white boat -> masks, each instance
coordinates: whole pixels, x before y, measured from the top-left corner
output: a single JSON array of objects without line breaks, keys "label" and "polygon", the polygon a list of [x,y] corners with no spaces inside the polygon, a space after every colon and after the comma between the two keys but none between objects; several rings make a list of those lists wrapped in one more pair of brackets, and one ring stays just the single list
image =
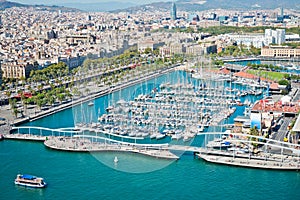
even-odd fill
[{"label": "white boat", "polygon": [[202,79],[203,77],[204,76],[199,73],[194,73],[190,76],[192,76],[192,78],[197,79]]},{"label": "white boat", "polygon": [[146,137],[150,134],[147,132],[143,132],[142,135],[142,137]]},{"label": "white boat", "polygon": [[198,132],[203,132],[204,130],[204,126],[202,125],[198,128]]},{"label": "white boat", "polygon": [[178,133],[177,133],[173,135],[172,135],[171,139],[174,140],[178,140],[182,138],[182,134]]},{"label": "white boat", "polygon": [[106,109],[107,112],[109,112],[113,110],[115,108],[112,106],[108,106]]},{"label": "white boat", "polygon": [[88,106],[93,106],[94,104],[91,100],[88,104]]},{"label": "white boat", "polygon": [[233,145],[229,142],[222,139],[215,139],[215,140],[208,142],[208,145],[207,143],[206,147],[211,148],[228,148],[232,146]]},{"label": "white boat", "polygon": [[131,137],[135,137],[136,136],[136,132],[133,131],[129,133],[128,136]]},{"label": "white boat", "polygon": [[17,185],[28,187],[39,188],[43,188],[47,185],[43,178],[30,175],[26,174],[23,175],[19,174],[18,174],[14,182]]},{"label": "white boat", "polygon": [[156,133],[152,133],[151,135],[150,133],[150,139],[155,139],[157,135]]},{"label": "white boat", "polygon": [[158,133],[156,136],[156,138],[157,140],[162,139],[167,136],[164,134]]},{"label": "white boat", "polygon": [[233,147],[226,149],[229,151],[233,151],[237,153],[238,155],[239,153],[242,154],[249,153],[249,149],[247,148],[242,148]]},{"label": "white boat", "polygon": [[119,162],[118,161],[117,155],[116,157],[115,155],[114,162],[115,163]]},{"label": "white boat", "polygon": [[188,136],[188,135],[185,135],[183,139],[184,142],[187,142],[191,140],[193,138]]}]

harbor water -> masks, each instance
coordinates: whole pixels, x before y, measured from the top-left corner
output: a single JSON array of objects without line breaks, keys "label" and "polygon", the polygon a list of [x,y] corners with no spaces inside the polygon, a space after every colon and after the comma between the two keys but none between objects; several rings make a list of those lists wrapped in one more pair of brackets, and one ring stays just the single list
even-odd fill
[{"label": "harbor water", "polygon": [[[179,160],[173,162],[130,153],[77,153],[51,150],[45,147],[42,143],[36,142],[4,140],[0,142],[0,199],[134,199],[265,199],[300,199],[300,172],[295,172],[264,170],[234,167],[209,163],[194,157],[192,153],[184,153]],[[94,109],[92,112],[84,112],[86,121],[94,121],[99,115],[104,113],[107,106],[112,105],[120,99],[131,100],[140,94],[148,94],[161,83],[167,81],[175,83],[183,81],[192,81],[197,84],[197,80],[192,80],[186,72],[174,72],[143,83],[139,84],[100,98],[96,99],[93,108],[89,108],[87,104],[78,105],[76,109],[70,109],[23,125],[30,126],[37,126],[55,128],[72,127],[78,116],[76,112],[80,110]],[[31,189],[14,185],[14,179],[18,173],[27,173],[43,177],[48,184],[46,189]],[[242,114],[244,107],[238,107],[236,113],[229,120],[230,124],[234,116]],[[193,143],[201,143],[204,138],[198,137]],[[118,156],[118,163],[114,163],[113,158]],[[256,99],[249,99],[252,103]]]},{"label": "harbor water", "polygon": [[[290,172],[252,169],[226,166],[207,163],[201,160],[195,159],[190,155],[183,155],[181,159],[159,170],[148,173],[141,173],[137,174],[121,172],[115,169],[101,163],[91,155],[87,153],[74,153],[48,150],[42,143],[15,141],[4,141],[0,143],[0,157],[1,161],[0,174],[1,179],[0,184],[1,192],[0,199],[96,199],[212,199],[262,199],[266,200],[283,199],[300,199],[300,176],[299,172]],[[13,182],[17,173],[29,173],[44,177],[48,184],[47,188],[43,189],[33,189],[15,186]],[[147,157],[146,160],[149,164],[162,161],[156,159]],[[117,165],[122,164],[123,160],[120,158]],[[128,154],[128,159],[132,156]]]}]

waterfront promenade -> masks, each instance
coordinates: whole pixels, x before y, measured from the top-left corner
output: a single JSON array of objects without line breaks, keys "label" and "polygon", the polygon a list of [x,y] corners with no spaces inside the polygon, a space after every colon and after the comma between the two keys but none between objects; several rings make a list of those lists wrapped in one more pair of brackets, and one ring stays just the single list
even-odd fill
[{"label": "waterfront promenade", "polygon": [[88,139],[82,138],[56,137],[52,137],[44,141],[45,146],[52,149],[59,150],[67,151],[82,152],[99,152],[103,151],[108,152],[106,151],[117,152],[128,152],[142,154],[148,156],[159,158],[168,159],[179,159],[179,157],[172,153],[167,149],[161,148],[165,145],[157,145],[153,144],[146,146],[136,144],[124,143],[109,143],[105,142],[101,143],[97,142],[92,142]]},{"label": "waterfront promenade", "polygon": [[8,134],[4,135],[5,139],[13,139],[33,141],[44,142],[45,146],[51,149],[56,150],[75,152],[128,152],[135,153],[157,158],[176,160],[180,158],[180,154],[179,156],[173,153],[173,151],[181,154],[185,152],[190,152],[202,159],[208,162],[220,164],[254,168],[282,170],[300,170],[300,161],[299,154],[290,155],[274,154],[261,152],[255,155],[245,153],[223,151],[215,149],[209,149],[201,147],[178,145],[162,144],[143,144],[120,142],[107,138],[103,138],[106,142],[94,142],[89,139],[79,135],[75,137],[66,137],[62,136],[58,137],[27,134]]},{"label": "waterfront promenade", "polygon": [[[150,143],[152,144],[133,143],[125,142],[101,136],[85,135],[81,135],[79,131],[73,131],[77,133],[71,137],[64,136],[56,136],[50,135],[46,136],[41,133],[40,135],[16,133],[3,135],[5,139],[12,139],[33,141],[42,142],[50,149],[74,152],[130,152],[163,159],[179,159],[182,154],[186,152],[190,152],[202,159],[206,161],[214,163],[245,167],[268,169],[285,170],[300,170],[300,154],[299,145],[293,144],[288,144],[283,142],[277,141],[278,144],[274,144],[269,141],[276,141],[268,138],[266,143],[262,142],[257,142],[267,146],[255,152],[249,147],[249,152],[243,152],[237,148],[233,150],[227,150],[215,148],[209,148],[198,146],[194,146],[180,145],[168,143],[158,144]],[[237,145],[251,143],[251,141],[242,139],[227,139],[231,144],[235,144]],[[53,129],[52,132],[62,132],[59,135],[63,135],[63,132],[72,132],[71,128],[65,129]],[[233,135],[245,137],[245,134],[232,133]],[[215,134],[216,133],[201,133],[205,135]],[[261,138],[257,136],[250,136],[256,138]],[[273,150],[279,148],[278,152]],[[290,154],[286,152],[290,150]]]}]

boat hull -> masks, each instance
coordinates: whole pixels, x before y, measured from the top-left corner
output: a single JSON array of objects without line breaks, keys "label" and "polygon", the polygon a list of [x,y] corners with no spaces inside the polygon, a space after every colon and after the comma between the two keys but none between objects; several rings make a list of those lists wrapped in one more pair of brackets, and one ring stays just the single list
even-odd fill
[{"label": "boat hull", "polygon": [[17,181],[13,182],[15,183],[15,185],[26,187],[35,188],[45,188],[47,184],[46,183],[42,185],[37,185],[26,183],[21,183]]}]

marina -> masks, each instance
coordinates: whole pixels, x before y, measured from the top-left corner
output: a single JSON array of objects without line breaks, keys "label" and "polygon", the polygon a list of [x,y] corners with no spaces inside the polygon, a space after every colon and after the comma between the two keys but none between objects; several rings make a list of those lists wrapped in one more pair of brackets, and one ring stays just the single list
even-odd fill
[{"label": "marina", "polygon": [[[74,126],[66,127],[50,128],[30,126],[19,126],[11,128],[11,133],[3,136],[7,139],[15,139],[37,141],[43,141],[46,147],[57,150],[80,152],[130,152],[157,158],[177,160],[186,152],[190,152],[207,161],[225,163],[222,159],[211,159],[211,155],[218,158],[231,156],[233,152],[247,152],[249,157],[233,156],[230,163],[241,163],[233,161],[235,158],[244,159],[258,160],[266,154],[254,152],[253,146],[250,152],[250,145],[245,149],[235,148],[236,143],[241,139],[237,138],[231,141],[223,141],[223,139],[216,139],[216,136],[224,135],[225,137],[237,135],[229,130],[224,132],[233,118],[232,117],[239,106],[248,107],[260,96],[264,93],[265,85],[252,82],[248,82],[243,79],[234,79],[229,81],[227,76],[223,81],[216,81],[220,75],[212,75],[216,78],[207,77],[203,79],[199,76],[195,78],[185,72],[176,71],[171,73],[176,74],[176,82],[170,82],[171,78],[167,80],[162,79],[161,83],[150,84],[146,81],[146,89],[126,100],[123,99],[122,90],[113,93],[105,108],[99,108],[97,102],[89,100],[84,104],[80,104],[72,108]],[[298,170],[298,161],[293,164],[294,170]],[[276,155],[282,156],[284,152],[275,152]],[[281,144],[275,148],[284,149]],[[198,143],[203,135],[205,139]],[[255,166],[249,162],[248,167]],[[270,162],[266,158],[265,162]]]},{"label": "marina", "polygon": [[[167,187],[171,181],[175,184],[174,191],[187,189],[182,183],[187,182],[194,197],[204,197],[199,194],[198,177],[215,183],[214,187],[206,187],[202,194],[214,193],[216,187],[221,187],[227,190],[241,190],[249,184],[259,184],[265,188],[269,188],[258,177],[266,178],[277,184],[298,181],[297,177],[284,171],[297,171],[296,167],[290,167],[285,164],[290,158],[286,158],[285,151],[282,158],[280,150],[272,154],[272,159],[265,161],[265,154],[261,152],[254,153],[250,147],[248,153],[239,153],[235,142],[231,141],[232,146],[226,149],[212,148],[206,148],[207,143],[223,136],[225,127],[233,125],[233,120],[239,113],[243,113],[248,104],[245,100],[248,100],[251,104],[255,102],[256,95],[224,97],[229,100],[240,100],[244,104],[240,106],[235,103],[221,105],[232,109],[232,114],[224,121],[224,115],[220,116],[223,122],[217,124],[211,118],[210,123],[218,125],[212,126],[204,126],[204,115],[197,115],[185,105],[192,104],[194,109],[200,106],[207,110],[208,115],[218,111],[218,103],[213,103],[208,100],[204,103],[200,103],[202,99],[209,99],[198,93],[199,104],[190,100],[186,92],[183,99],[176,102],[178,108],[184,118],[196,121],[203,126],[193,128],[196,132],[187,144],[184,140],[185,127],[188,129],[190,124],[189,120],[174,121],[175,126],[168,126],[168,114],[172,114],[171,118],[180,119],[180,115],[176,116],[172,107],[176,103],[170,101],[166,101],[161,97],[175,96],[179,99],[182,95],[165,92],[160,94],[161,83],[167,83],[166,78],[162,77],[157,79],[157,84],[145,83],[149,88],[145,90],[141,85],[129,88],[130,94],[135,94],[117,104],[122,98],[128,96],[129,92],[125,89],[94,101],[94,105],[88,105],[89,101],[79,104],[76,108],[63,111],[53,117],[49,116],[38,120],[26,123],[21,126],[12,127],[11,134],[4,134],[5,140],[0,143],[2,151],[3,165],[8,166],[3,177],[8,179],[15,176],[15,172],[21,168],[25,171],[30,171],[37,174],[45,174],[50,186],[43,192],[43,196],[51,198],[57,198],[65,193],[54,186],[63,183],[56,176],[60,176],[70,183],[72,189],[85,191],[85,198],[89,197],[93,198],[98,197],[117,198],[120,194],[119,190],[136,190],[137,195],[141,193],[146,193],[145,189],[135,186],[140,184],[140,179],[146,180],[144,184],[157,185],[157,179],[161,180],[159,185]],[[159,126],[162,130],[182,129],[181,133],[166,133],[163,139],[151,139],[150,136],[122,134],[122,128],[133,130],[139,130],[145,127],[157,127],[153,132],[159,132]],[[109,151],[92,151],[87,154],[83,151],[77,151],[81,145],[77,141],[78,147],[74,149],[75,140],[79,141],[85,138],[90,137],[85,145],[91,144],[104,147],[96,137],[104,137],[108,141]],[[157,146],[146,149],[142,148],[145,154],[136,153],[133,146],[123,151],[118,151],[119,145],[114,141],[111,146],[110,140],[116,140],[123,142],[129,142],[133,144],[157,144]],[[228,83],[224,85],[224,94],[237,94],[239,90],[251,90],[240,84]],[[160,117],[156,124],[152,121],[148,125],[142,121],[143,111],[148,108],[149,117],[156,114]],[[134,109],[136,121],[122,118],[120,108]],[[272,166],[279,165],[275,171],[251,170],[250,164],[254,166],[261,162],[263,166]],[[218,166],[216,160],[223,161],[230,160],[240,166],[244,163],[243,169],[232,167],[228,164]],[[294,185],[288,184],[283,184],[282,188],[295,198]],[[82,189],[83,185],[76,185],[76,180],[80,179],[87,183],[91,182],[91,169],[94,175],[93,184],[84,184],[88,190]],[[175,154],[174,159],[158,159],[155,154],[163,155],[162,152]],[[11,140],[7,138],[39,138],[39,142]],[[67,176],[59,170],[61,167],[70,169],[77,176]],[[59,151],[46,147],[43,142],[55,140],[53,147],[59,147]],[[192,97],[196,96],[202,83],[195,81],[196,89],[191,89]],[[107,184],[119,185],[109,189],[117,195],[112,194],[108,196],[105,188]],[[153,192],[148,193],[162,198],[168,194],[163,191],[158,194]],[[284,197],[282,194],[273,195],[271,187],[269,193],[270,198]],[[10,152],[11,147],[15,149],[13,157],[7,157],[6,152]],[[267,189],[261,190],[257,188],[255,194],[265,194]],[[178,81],[166,85],[170,91],[170,86],[178,84]],[[106,125],[116,126],[112,123],[118,124],[118,130]],[[32,158],[25,165],[21,160]],[[44,163],[48,166],[41,165],[37,166],[35,162]],[[226,187],[222,184],[224,177],[227,181]],[[159,112],[154,111],[154,107],[161,107]],[[248,198],[257,198],[257,196],[248,194]],[[213,93],[211,89],[201,89],[208,92]],[[58,138],[67,138],[65,143]],[[133,173],[152,172],[139,175]],[[98,120],[103,119],[114,119],[114,121]],[[154,88],[160,91],[151,93]],[[83,112],[81,118],[76,114]],[[134,174],[130,176],[125,175],[129,172]],[[37,154],[41,154],[40,158],[35,158]],[[152,99],[146,96],[152,94]],[[298,158],[297,153],[292,158]],[[214,198],[208,194],[207,198]],[[121,174],[117,171],[127,172]],[[178,126],[185,123],[186,126]],[[20,150],[17,146],[23,146]],[[222,181],[216,181],[222,177]],[[234,177],[240,177],[237,181]],[[55,189],[55,195],[51,194]],[[10,164],[13,159],[14,165]],[[205,155],[208,162],[204,160]],[[235,155],[232,149],[236,150]],[[156,101],[160,98],[161,102]],[[127,104],[131,106],[123,106]],[[6,160],[10,160],[8,164]]]},{"label": "marina", "polygon": [[76,200],[88,199],[119,200],[178,200],[193,199],[216,200],[271,200],[300,199],[300,110],[300,19],[299,0],[261,2],[226,0],[201,1],[187,0],[157,2],[153,0],[146,2],[134,0],[113,2],[101,0],[81,1],[7,0],[0,0],[0,152],[0,199],[61,200],[67,199]]}]

